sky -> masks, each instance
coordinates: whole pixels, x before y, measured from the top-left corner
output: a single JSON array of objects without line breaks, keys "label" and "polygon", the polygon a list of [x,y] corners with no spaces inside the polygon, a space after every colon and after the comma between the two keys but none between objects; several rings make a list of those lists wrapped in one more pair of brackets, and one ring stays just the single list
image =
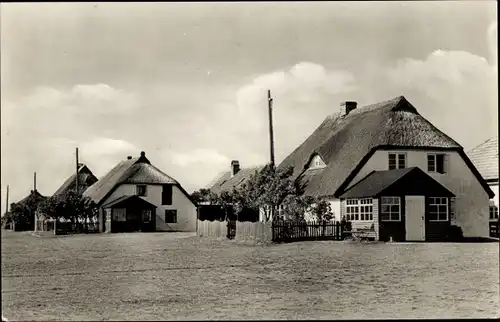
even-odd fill
[{"label": "sky", "polygon": [[1,3],[0,8],[1,73],[1,214],[5,211],[6,186],[10,185],[9,203],[20,200],[33,189],[33,173],[37,172],[37,190],[49,196],[75,171],[75,147],[79,148],[80,159],[99,178],[128,155],[137,156],[143,151],[153,164],[177,180],[189,192],[205,186],[221,171],[229,170],[231,159],[239,160],[241,167],[263,164],[269,161],[267,89],[271,89],[274,100],[274,115],[276,161],[280,162],[310,135],[328,115],[338,111],[343,100],[354,100],[361,106],[404,95],[422,115],[468,150],[498,133],[497,17],[496,1],[419,1],[414,2],[306,2],[108,3]]}]

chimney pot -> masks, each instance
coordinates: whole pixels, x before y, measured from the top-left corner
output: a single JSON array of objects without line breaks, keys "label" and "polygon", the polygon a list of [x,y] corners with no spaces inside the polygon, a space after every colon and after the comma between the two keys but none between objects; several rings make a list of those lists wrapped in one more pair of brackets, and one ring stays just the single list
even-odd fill
[{"label": "chimney pot", "polygon": [[142,156],[140,157],[145,157],[145,152],[143,151],[141,151],[140,155]]},{"label": "chimney pot", "polygon": [[132,156],[127,156],[127,158],[128,160],[132,159]]},{"label": "chimney pot", "polygon": [[240,165],[238,160],[235,160],[231,161],[231,177],[232,177],[237,174],[240,170]]},{"label": "chimney pot", "polygon": [[340,104],[341,106],[341,116],[347,116],[352,110],[356,109],[357,105],[357,102],[353,101],[345,101]]}]

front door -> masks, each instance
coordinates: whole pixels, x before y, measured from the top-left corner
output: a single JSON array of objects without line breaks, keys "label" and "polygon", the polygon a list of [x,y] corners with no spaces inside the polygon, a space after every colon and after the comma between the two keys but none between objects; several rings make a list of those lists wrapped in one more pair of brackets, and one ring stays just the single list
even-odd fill
[{"label": "front door", "polygon": [[405,213],[406,241],[425,241],[425,196],[406,196]]}]

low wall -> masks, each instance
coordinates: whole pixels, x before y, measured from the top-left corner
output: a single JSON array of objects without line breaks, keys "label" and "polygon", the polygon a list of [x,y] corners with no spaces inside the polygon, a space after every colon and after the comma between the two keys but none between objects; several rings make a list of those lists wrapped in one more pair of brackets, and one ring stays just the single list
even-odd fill
[{"label": "low wall", "polygon": [[202,221],[198,220],[197,231],[197,236],[200,237],[225,238],[227,238],[227,221]]},{"label": "low wall", "polygon": [[268,242],[272,241],[272,222],[236,222],[236,231],[235,240],[252,240],[264,242]]}]

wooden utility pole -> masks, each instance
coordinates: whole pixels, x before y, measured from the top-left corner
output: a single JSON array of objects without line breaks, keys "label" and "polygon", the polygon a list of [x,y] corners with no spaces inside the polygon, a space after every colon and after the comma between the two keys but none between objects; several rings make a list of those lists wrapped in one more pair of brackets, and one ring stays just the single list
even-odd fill
[{"label": "wooden utility pole", "polygon": [[34,172],[34,178],[33,187],[33,191],[36,191],[36,172]]},{"label": "wooden utility pole", "polygon": [[9,212],[8,211],[9,203],[9,185],[7,185],[6,198],[6,204],[5,213]]},{"label": "wooden utility pole", "polygon": [[269,125],[270,145],[270,157],[271,167],[274,169],[275,164],[274,147],[273,124],[272,112],[273,104],[273,100],[271,96],[271,92],[272,91],[268,90],[268,100],[269,120]]},{"label": "wooden utility pole", "polygon": [[78,195],[79,189],[79,178],[78,174],[79,166],[78,151],[78,147],[76,147],[76,192]]}]

